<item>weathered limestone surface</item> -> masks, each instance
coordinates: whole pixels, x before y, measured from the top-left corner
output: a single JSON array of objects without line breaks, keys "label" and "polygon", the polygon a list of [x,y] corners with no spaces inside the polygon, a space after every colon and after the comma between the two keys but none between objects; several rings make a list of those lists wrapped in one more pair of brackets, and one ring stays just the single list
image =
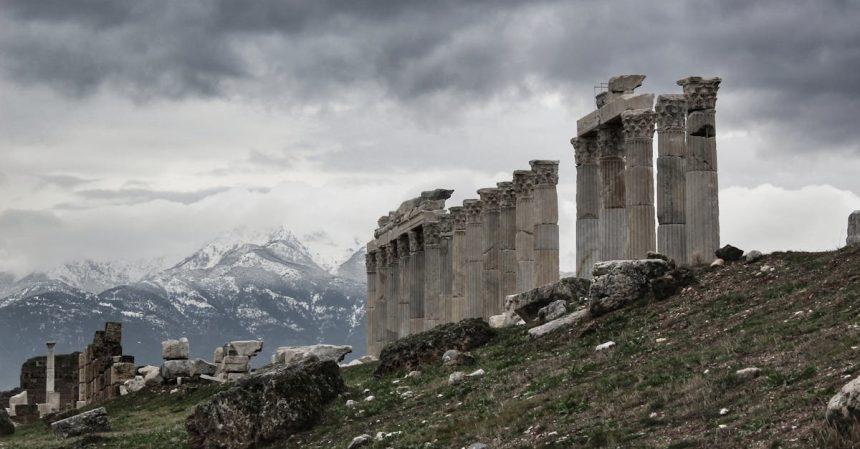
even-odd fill
[{"label": "weathered limestone surface", "polygon": [[367,320],[365,328],[365,339],[366,349],[369,354],[374,354],[376,351],[376,329],[378,325],[377,314],[377,302],[378,296],[377,289],[376,256],[375,252],[368,252],[365,256],[365,265],[367,280],[366,316]]},{"label": "weathered limestone surface", "polygon": [[385,340],[386,344],[398,340],[400,327],[399,322],[399,266],[397,245],[397,241],[391,241],[385,246],[386,250],[386,259],[388,266],[387,298],[386,321],[385,332],[386,336]]},{"label": "weathered limestone surface", "polygon": [[576,272],[578,277],[590,279],[593,264],[599,260],[600,242],[600,227],[601,191],[600,168],[598,164],[598,147],[595,139],[587,137],[578,137],[570,140],[575,152],[577,190],[576,197],[577,214],[576,219]]},{"label": "weathered limestone surface", "polygon": [[424,248],[424,274],[423,309],[424,323],[422,330],[428,330],[440,323],[440,316],[443,310],[442,297],[442,277],[441,230],[438,223],[426,223],[423,228]]},{"label": "weathered limestone surface", "polygon": [[505,306],[505,310],[510,313],[514,313],[528,323],[532,323],[538,319],[539,309],[555,301],[561,300],[573,303],[585,303],[591,284],[591,280],[573,277],[561,278],[557,283],[545,285],[525,292],[507,296]]},{"label": "weathered limestone surface", "polygon": [[439,320],[437,324],[443,324],[453,321],[454,310],[453,287],[454,280],[453,267],[454,262],[453,255],[453,217],[449,214],[441,217],[439,226],[440,234],[440,285],[441,289],[440,300],[440,304],[437,312]]},{"label": "weathered limestone surface", "polygon": [[627,239],[627,214],[625,208],[625,188],[623,150],[623,136],[619,127],[615,126],[606,126],[598,130],[597,136],[600,170],[600,177],[602,185],[601,196],[602,207],[600,219],[600,260],[613,260],[624,259]]},{"label": "weathered limestone surface", "polygon": [[686,245],[688,262],[692,264],[710,264],[715,258],[714,253],[720,246],[716,142],[715,133],[715,108],[716,96],[721,80],[720,78],[703,78],[694,76],[679,80],[678,85],[682,86],[687,106],[686,133],[687,146],[686,161]]},{"label": "weathered limestone surface", "polygon": [[410,335],[410,307],[409,296],[411,292],[410,276],[411,272],[410,242],[408,235],[403,235],[397,240],[398,260],[398,322],[399,326],[398,333],[399,337]]},{"label": "weathered limestone surface", "polygon": [[375,255],[376,261],[376,282],[375,286],[376,296],[376,323],[373,336],[374,344],[374,352],[369,354],[377,357],[387,340],[388,294],[388,264],[386,256],[387,250],[383,247],[376,251]]},{"label": "weathered limestone surface", "polygon": [[583,136],[611,123],[617,122],[622,112],[633,109],[650,109],[654,101],[654,94],[639,94],[627,93],[617,95],[611,99],[607,98],[607,102],[601,106],[595,111],[578,120],[577,123],[577,136]]},{"label": "weathered limestone surface", "polygon": [[466,261],[467,257],[466,252],[467,245],[466,240],[466,212],[464,207],[458,206],[449,208],[453,223],[452,248],[451,252],[452,266],[452,313],[451,322],[458,322],[466,316]]},{"label": "weathered limestone surface", "polygon": [[517,292],[517,271],[518,267],[516,249],[516,196],[512,182],[498,182],[497,186],[499,191],[499,204],[500,208],[499,225],[500,288],[500,304],[504,305],[504,298]]},{"label": "weathered limestone surface", "polygon": [[529,329],[528,333],[530,337],[537,338],[548,334],[554,331],[568,327],[583,321],[587,321],[590,317],[589,311],[586,307],[536,327]]},{"label": "weathered limestone surface", "polygon": [[534,234],[534,227],[535,223],[534,216],[533,190],[534,186],[534,172],[530,170],[516,170],[513,174],[513,182],[516,199],[516,231],[515,242],[517,265],[516,291],[520,292],[529,290],[535,287]]},{"label": "weathered limestone surface", "polygon": [[658,149],[657,168],[657,198],[658,238],[657,251],[680,264],[686,264],[688,260],[686,242],[686,148],[685,133],[687,104],[685,96],[677,94],[658,95],[655,110],[657,117]]},{"label": "weathered limestone surface", "polygon": [[848,223],[848,227],[846,244],[849,245],[860,244],[860,210],[854,212],[849,216]]},{"label": "weathered limestone surface", "polygon": [[481,286],[483,265],[481,236],[482,232],[481,213],[483,206],[481,200],[465,200],[463,203],[467,216],[465,236],[466,257],[465,268],[465,306],[464,318],[482,317]]},{"label": "weathered limestone surface", "polygon": [[589,291],[589,312],[595,317],[620,308],[628,304],[644,298],[650,291],[650,281],[666,274],[669,270],[669,265],[666,261],[659,259],[646,259],[642,260],[619,260],[596,263],[593,272],[594,278]]},{"label": "weathered limestone surface", "polygon": [[323,361],[327,361],[342,362],[346,355],[352,352],[352,346],[344,346],[321,344],[316,345],[291,347],[281,347],[277,348],[276,353],[272,358],[272,363],[289,364],[312,356]]},{"label": "weathered limestone surface", "polygon": [[188,339],[184,337],[178,340],[167,340],[162,342],[162,358],[165,360],[185,360],[189,358],[189,343]]},{"label": "weathered limestone surface", "polygon": [[58,438],[64,439],[78,436],[111,431],[111,427],[107,415],[106,409],[101,407],[55,422],[50,426],[52,430]]},{"label": "weathered limestone surface", "polygon": [[425,330],[424,302],[425,282],[425,255],[423,233],[419,230],[414,230],[407,233],[410,244],[409,271],[408,281],[409,289],[408,304],[409,302],[409,328],[410,334],[420,333]]},{"label": "weathered limestone surface", "polygon": [[535,175],[534,180],[534,207],[535,221],[534,232],[535,264],[535,281],[537,286],[553,283],[558,281],[560,275],[559,268],[559,239],[557,190],[559,161],[543,160],[534,160],[529,162]]},{"label": "weathered limestone surface", "polygon": [[501,308],[501,285],[499,237],[500,210],[499,205],[499,190],[495,188],[486,188],[478,190],[483,207],[481,211],[481,239],[482,268],[480,289],[481,305],[480,317],[487,318],[499,312]]},{"label": "weathered limestone surface", "polygon": [[111,384],[111,366],[115,363],[134,363],[134,357],[122,355],[121,339],[122,335],[122,324],[117,322],[107,322],[104,330],[96,331],[93,340],[79,357],[79,397],[76,405],[83,405],[101,402],[108,399],[118,397],[120,384]]},{"label": "weathered limestone surface", "polygon": [[621,115],[624,135],[625,157],[625,208],[627,212],[627,241],[625,254],[627,259],[636,259],[645,257],[648,252],[656,249],[653,167],[653,153],[652,138],[654,130],[655,113],[649,109],[625,110]]}]

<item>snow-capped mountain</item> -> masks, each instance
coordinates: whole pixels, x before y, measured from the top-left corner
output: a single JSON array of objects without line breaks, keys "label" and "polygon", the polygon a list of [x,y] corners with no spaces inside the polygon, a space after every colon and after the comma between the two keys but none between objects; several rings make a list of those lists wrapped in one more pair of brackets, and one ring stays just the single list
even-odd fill
[{"label": "snow-capped mountain", "polygon": [[[160,340],[188,336],[194,356],[210,359],[215,348],[230,340],[256,338],[264,340],[266,349],[256,362],[263,362],[277,346],[323,342],[354,345],[354,356],[364,353],[363,330],[364,306],[366,294],[363,276],[363,253],[354,255],[331,272],[318,264],[307,247],[287,229],[280,228],[267,232],[237,230],[218,237],[175,265],[134,278],[133,274],[147,271],[120,270],[95,263],[72,264],[43,274],[35,274],[13,282],[0,275],[0,287],[7,290],[0,298],[0,377],[0,388],[16,386],[20,364],[27,358],[44,352],[44,342],[50,339],[58,341],[58,352],[69,352],[83,348],[105,321],[122,321],[124,326],[123,346],[126,353],[136,356],[138,363],[160,363]],[[95,294],[96,285],[110,285],[110,279],[127,279]],[[356,261],[360,261],[362,276],[354,276]]]}]

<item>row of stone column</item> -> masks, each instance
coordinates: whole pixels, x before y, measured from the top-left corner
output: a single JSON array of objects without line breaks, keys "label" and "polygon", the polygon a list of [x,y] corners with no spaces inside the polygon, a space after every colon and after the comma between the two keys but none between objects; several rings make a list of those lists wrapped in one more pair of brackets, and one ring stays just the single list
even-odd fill
[{"label": "row of stone column", "polygon": [[[556,187],[558,180],[558,161],[535,160],[530,162],[531,170],[516,170],[511,181],[498,182],[497,187],[478,189],[478,198],[464,200],[462,205],[449,208],[448,213],[442,212],[393,238],[371,242],[366,259],[368,292],[367,311],[367,338],[368,354],[378,354],[384,345],[402,337],[430,329],[436,325],[472,317],[486,318],[503,312],[505,296],[557,281],[559,277],[558,201]],[[379,221],[388,231],[391,227],[387,219]]]},{"label": "row of stone column", "polygon": [[[644,76],[630,75],[618,79],[628,82],[627,91],[598,97],[597,119],[589,117],[580,135],[572,140],[577,168],[577,212],[576,235],[577,272],[580,277],[590,278],[593,264],[598,261],[642,258],[655,249],[682,264],[710,263],[719,244],[719,215],[714,124],[714,109],[720,78],[687,77],[677,83],[683,87],[684,95],[659,95],[654,110],[643,108],[624,109],[642,96],[634,97],[631,90],[639,85]],[[657,181],[655,190],[653,166],[653,135],[656,124],[658,134]],[[655,221],[660,222],[655,233]]]}]

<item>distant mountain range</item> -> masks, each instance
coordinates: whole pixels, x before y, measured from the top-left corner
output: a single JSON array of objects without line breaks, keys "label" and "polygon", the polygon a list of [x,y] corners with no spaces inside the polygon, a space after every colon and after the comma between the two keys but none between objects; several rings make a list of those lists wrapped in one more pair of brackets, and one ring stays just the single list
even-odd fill
[{"label": "distant mountain range", "polygon": [[74,262],[44,273],[34,273],[18,279],[7,273],[0,273],[0,390],[18,386],[19,367],[27,357],[44,354],[44,341],[58,340],[58,352],[71,352],[83,348],[105,321],[122,321],[124,353],[136,356],[138,363],[160,364],[161,340],[168,338],[189,337],[193,355],[211,360],[213,350],[227,341],[241,339],[261,339],[266,343],[257,363],[265,362],[277,346],[319,343],[349,344],[354,347],[353,356],[364,354],[364,306],[366,295],[364,267],[364,250],[341,251],[349,257],[336,264],[331,254],[322,262],[286,228],[266,232],[238,230],[219,237],[176,264],[168,267],[164,260],[137,262]]}]

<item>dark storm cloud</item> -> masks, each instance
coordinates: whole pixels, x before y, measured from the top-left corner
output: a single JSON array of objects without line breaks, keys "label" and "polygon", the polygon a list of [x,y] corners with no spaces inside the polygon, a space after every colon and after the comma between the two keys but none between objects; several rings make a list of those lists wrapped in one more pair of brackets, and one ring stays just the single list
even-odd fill
[{"label": "dark storm cloud", "polygon": [[0,36],[0,69],[17,82],[47,84],[69,94],[84,95],[107,85],[141,98],[160,97],[255,95],[265,102],[272,93],[279,93],[297,103],[333,101],[339,92],[374,87],[407,107],[421,108],[426,98],[451,97],[450,108],[507,94],[530,94],[530,78],[578,98],[591,94],[591,85],[617,73],[647,73],[648,91],[677,92],[674,81],[687,74],[721,75],[725,89],[739,96],[738,110],[725,116],[727,124],[750,123],[771,126],[790,143],[787,150],[807,150],[813,142],[834,150],[860,151],[853,141],[854,122],[860,111],[860,85],[855,78],[860,69],[860,12],[857,1],[693,1],[689,2],[593,1],[486,2],[368,1],[140,1],[130,2],[9,0],[3,3]]},{"label": "dark storm cloud", "polygon": [[91,200],[104,201],[111,204],[133,205],[158,200],[162,200],[189,205],[198,202],[206,198],[226,191],[230,189],[229,187],[217,187],[193,191],[171,191],[153,190],[137,188],[124,188],[116,190],[100,189],[87,190],[76,192],[77,195],[86,199]]}]

